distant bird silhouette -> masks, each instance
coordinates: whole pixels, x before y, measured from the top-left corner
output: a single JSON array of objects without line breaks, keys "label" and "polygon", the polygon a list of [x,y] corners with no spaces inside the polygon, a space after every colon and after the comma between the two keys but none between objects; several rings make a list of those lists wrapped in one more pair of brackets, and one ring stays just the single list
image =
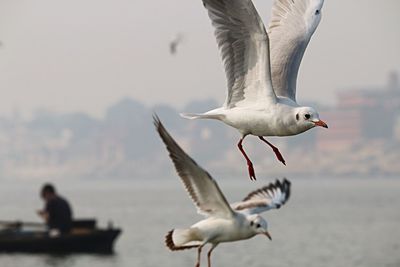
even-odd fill
[{"label": "distant bird silhouette", "polygon": [[171,55],[175,55],[177,52],[177,47],[182,43],[183,39],[183,34],[179,33],[174,39],[174,40],[171,41],[169,46],[170,52]]}]

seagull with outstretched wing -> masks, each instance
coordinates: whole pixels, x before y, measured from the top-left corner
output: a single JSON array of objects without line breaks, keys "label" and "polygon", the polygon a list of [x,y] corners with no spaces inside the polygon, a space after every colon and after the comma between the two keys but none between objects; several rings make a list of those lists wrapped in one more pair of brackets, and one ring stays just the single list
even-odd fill
[{"label": "seagull with outstretched wing", "polygon": [[266,140],[263,136],[286,136],[297,135],[317,126],[328,128],[327,124],[320,119],[318,113],[314,108],[301,106],[296,101],[296,86],[298,70],[306,48],[321,19],[321,11],[324,0],[275,0],[272,10],[271,22],[267,31],[251,0],[202,0],[215,29],[215,34],[225,68],[228,90],[225,104],[221,107],[202,114],[182,114],[183,117],[190,119],[214,119],[219,120],[237,129],[242,134],[237,146],[247,161],[250,179],[256,179],[255,173],[252,162],[243,149],[242,142],[247,135],[255,135],[272,148],[279,161],[286,165],[285,161],[279,149]]},{"label": "seagull with outstretched wing", "polygon": [[211,244],[211,248],[207,254],[209,267],[211,266],[211,253],[219,243],[230,242],[248,239],[258,235],[264,235],[271,239],[268,229],[267,221],[258,214],[271,209],[279,209],[282,205],[286,203],[290,195],[290,182],[285,179],[281,182],[279,180],[257,190],[252,192],[241,202],[230,205],[220,189],[216,181],[212,178],[210,174],[202,168],[190,157],[185,153],[170,135],[164,127],[158,117],[154,117],[154,123],[158,132],[166,147],[187,192],[197,208],[199,213],[205,216],[206,218],[185,229],[175,229],[167,233],[165,240],[166,245],[170,250],[175,251],[197,248],[198,252],[196,267],[200,267],[200,258],[202,249],[207,243]]}]

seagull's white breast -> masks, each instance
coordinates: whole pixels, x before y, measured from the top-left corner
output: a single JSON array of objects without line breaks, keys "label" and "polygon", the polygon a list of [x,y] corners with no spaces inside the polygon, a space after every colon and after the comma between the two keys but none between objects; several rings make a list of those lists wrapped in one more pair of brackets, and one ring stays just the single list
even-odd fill
[{"label": "seagull's white breast", "polygon": [[194,228],[203,241],[207,241],[211,243],[229,242],[251,238],[255,235],[251,230],[244,222],[244,219],[242,215],[240,215],[234,219],[210,218],[201,221],[190,227],[193,229]]},{"label": "seagull's white breast", "polygon": [[225,116],[222,120],[227,124],[239,130],[244,135],[250,134],[258,136],[286,136],[295,135],[303,131],[297,127],[294,111],[294,107],[286,104],[278,103],[267,107],[236,107],[226,110]]}]

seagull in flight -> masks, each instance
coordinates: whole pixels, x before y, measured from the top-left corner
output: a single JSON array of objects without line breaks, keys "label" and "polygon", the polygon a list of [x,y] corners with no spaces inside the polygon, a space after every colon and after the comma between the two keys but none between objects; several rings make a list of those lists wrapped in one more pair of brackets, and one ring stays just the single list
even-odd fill
[{"label": "seagull in flight", "polygon": [[177,52],[177,48],[183,41],[183,34],[180,33],[170,42],[169,47],[170,53],[171,55],[175,55]]},{"label": "seagull in flight", "polygon": [[240,133],[241,137],[237,145],[247,162],[249,175],[251,180],[256,180],[254,168],[242,145],[243,139],[248,135],[254,135],[271,147],[278,160],[286,165],[285,161],[278,148],[265,139],[264,136],[290,136],[299,134],[317,126],[328,128],[327,124],[320,119],[317,111],[311,107],[300,106],[296,101],[296,84],[299,67],[306,48],[321,19],[321,11],[324,0],[275,0],[272,9],[272,15],[268,30],[265,29],[264,25],[251,0],[202,0],[215,29],[215,36],[220,50],[226,73],[228,90],[226,100],[222,107],[200,114],[181,114],[184,118],[193,119],[212,119],[219,120],[232,127],[236,128]]},{"label": "seagull in flight", "polygon": [[211,267],[211,252],[221,243],[249,239],[257,235],[263,235],[271,239],[268,229],[267,221],[258,214],[273,209],[279,209],[282,205],[286,203],[290,195],[290,182],[285,179],[282,182],[278,180],[250,193],[240,202],[230,205],[220,189],[217,183],[206,170],[197,165],[195,161],[185,153],[165,129],[158,117],[154,117],[154,123],[157,130],[166,147],[187,192],[197,208],[198,212],[206,217],[206,218],[185,229],[175,229],[167,233],[165,240],[166,246],[172,251],[176,251],[197,248],[197,261],[195,266],[199,267],[202,249],[207,243],[212,245],[207,255],[208,261],[208,266]]}]

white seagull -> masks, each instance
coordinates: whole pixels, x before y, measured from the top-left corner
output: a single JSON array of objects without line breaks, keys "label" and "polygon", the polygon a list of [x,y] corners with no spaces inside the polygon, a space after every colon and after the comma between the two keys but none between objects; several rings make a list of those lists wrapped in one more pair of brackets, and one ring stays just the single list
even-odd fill
[{"label": "white seagull", "polygon": [[326,123],[319,119],[319,115],[315,109],[298,105],[296,101],[296,83],[299,67],[306,48],[321,19],[321,11],[324,0],[276,0],[273,5],[271,21],[267,32],[262,21],[251,0],[202,0],[215,29],[215,34],[225,67],[228,89],[227,97],[223,107],[212,110],[202,114],[181,114],[184,118],[193,119],[214,119],[219,120],[237,129],[241,134],[241,138],[237,146],[247,161],[250,179],[256,179],[252,162],[246,154],[242,146],[243,139],[248,135],[253,135],[257,136],[271,147],[279,161],[286,163],[278,149],[262,136],[288,136],[300,134],[316,126],[328,127]]},{"label": "white seagull", "polygon": [[267,229],[268,225],[266,220],[258,214],[271,209],[279,209],[282,205],[286,203],[290,195],[290,182],[285,179],[281,183],[279,180],[266,186],[252,192],[241,202],[229,205],[225,197],[219,188],[215,180],[191,158],[184,152],[169,134],[163,126],[159,119],[155,117],[154,122],[158,132],[166,146],[172,160],[186,190],[196,206],[199,213],[206,216],[206,219],[199,222],[186,229],[175,229],[169,232],[166,237],[166,244],[170,250],[176,251],[194,248],[198,248],[198,255],[196,267],[200,267],[200,260],[202,248],[208,243],[212,245],[208,253],[208,266],[211,267],[211,253],[219,243],[236,241],[248,239],[260,234],[272,239]]}]

